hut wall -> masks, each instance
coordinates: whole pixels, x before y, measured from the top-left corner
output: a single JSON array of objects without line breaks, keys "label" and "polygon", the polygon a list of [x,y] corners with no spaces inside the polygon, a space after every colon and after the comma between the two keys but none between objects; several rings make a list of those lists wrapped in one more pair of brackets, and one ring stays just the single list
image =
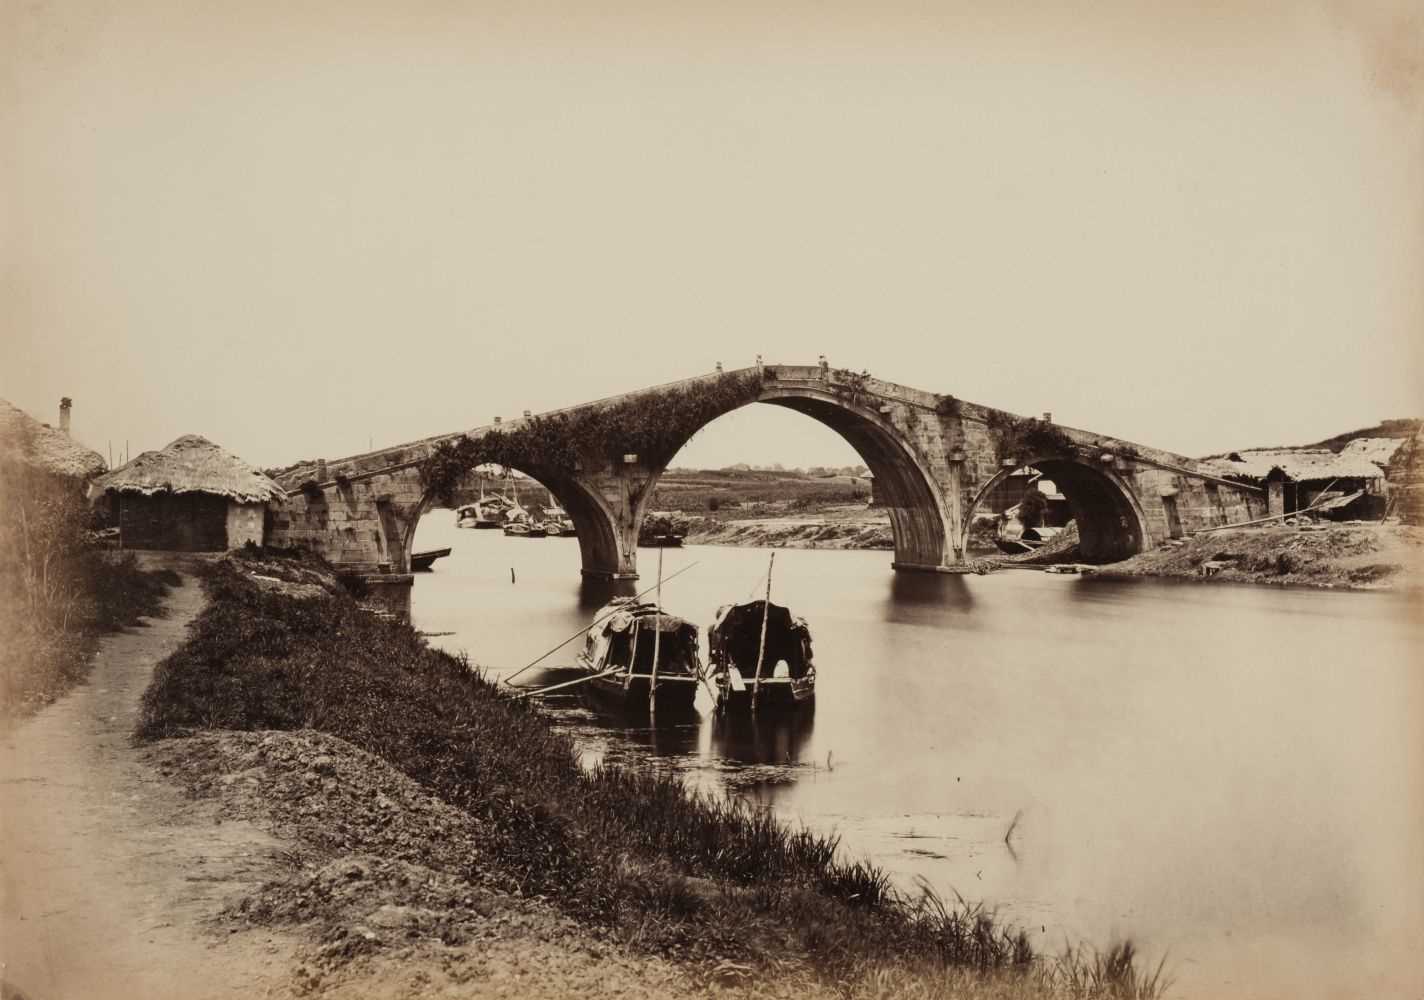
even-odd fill
[{"label": "hut wall", "polygon": [[119,522],[123,547],[183,551],[221,551],[227,548],[227,521],[229,500],[224,497],[205,493],[157,494],[124,493],[118,498]]},{"label": "hut wall", "polygon": [[1284,486],[1280,481],[1272,481],[1267,484],[1268,494],[1268,514],[1272,516],[1286,513],[1285,507]]},{"label": "hut wall", "polygon": [[230,549],[239,548],[249,542],[259,546],[263,544],[264,534],[265,505],[260,503],[242,503],[235,501],[230,501],[227,508],[226,525],[226,547]]}]

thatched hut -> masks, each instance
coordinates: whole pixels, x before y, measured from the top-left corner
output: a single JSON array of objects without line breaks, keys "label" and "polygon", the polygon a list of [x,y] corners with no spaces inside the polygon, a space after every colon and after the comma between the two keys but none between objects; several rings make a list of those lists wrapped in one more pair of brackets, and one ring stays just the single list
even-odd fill
[{"label": "thatched hut", "polygon": [[263,542],[266,505],[284,499],[286,494],[277,483],[225,450],[198,435],[184,435],[160,450],[144,452],[118,469],[93,481],[90,497],[106,496],[115,511],[123,547],[199,551],[219,551]]},{"label": "thatched hut", "polygon": [[[1232,453],[1213,464],[1228,477],[1265,485],[1268,495],[1268,513],[1274,515],[1306,510],[1318,504],[1321,510],[1328,501],[1336,511],[1349,505],[1352,516],[1378,516],[1384,506],[1385,482],[1383,469],[1369,458],[1356,454],[1337,454],[1325,449],[1260,449]],[[1327,491],[1331,494],[1344,503],[1333,503]]]},{"label": "thatched hut", "polygon": [[61,426],[57,428],[41,422],[4,400],[0,400],[0,458],[44,471],[53,475],[83,480],[104,472],[107,466],[102,456],[72,439],[68,433],[69,402],[67,398],[61,402]]}]

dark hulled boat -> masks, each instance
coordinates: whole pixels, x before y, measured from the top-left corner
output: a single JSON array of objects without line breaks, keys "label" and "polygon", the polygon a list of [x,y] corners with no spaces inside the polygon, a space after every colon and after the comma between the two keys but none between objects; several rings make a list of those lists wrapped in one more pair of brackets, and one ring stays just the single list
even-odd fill
[{"label": "dark hulled boat", "polygon": [[804,620],[793,616],[787,608],[760,600],[721,607],[709,632],[709,663],[720,709],[738,712],[751,710],[754,700],[757,710],[789,709],[810,703],[814,700],[816,675],[809,629]]},{"label": "dark hulled boat", "polygon": [[657,712],[691,711],[700,677],[698,628],[688,621],[662,612],[655,603],[643,603],[631,598],[618,598],[600,610],[587,634],[585,645],[578,655],[578,666],[595,677],[582,687],[593,699],[616,708],[646,711],[650,706],[650,688],[653,692]]},{"label": "dark hulled boat", "polygon": [[438,559],[450,555],[452,549],[448,547],[441,549],[412,553],[410,560],[410,565],[412,572],[421,572],[430,571],[434,562]]}]

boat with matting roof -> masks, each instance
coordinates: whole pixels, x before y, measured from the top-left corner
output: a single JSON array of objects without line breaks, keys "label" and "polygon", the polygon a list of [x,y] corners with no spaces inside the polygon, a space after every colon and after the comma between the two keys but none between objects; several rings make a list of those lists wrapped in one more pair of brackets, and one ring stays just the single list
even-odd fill
[{"label": "boat with matting roof", "polygon": [[596,614],[577,659],[578,666],[593,676],[583,688],[597,699],[620,708],[647,710],[651,706],[658,711],[690,711],[700,679],[699,628],[686,620],[663,612],[657,604],[630,598],[616,598]]}]

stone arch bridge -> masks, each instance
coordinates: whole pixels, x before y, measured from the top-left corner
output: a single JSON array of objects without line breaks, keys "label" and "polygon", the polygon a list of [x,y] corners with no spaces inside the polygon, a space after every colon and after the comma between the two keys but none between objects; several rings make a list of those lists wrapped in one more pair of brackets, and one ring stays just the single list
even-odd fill
[{"label": "stone arch bridge", "polygon": [[[889,516],[895,540],[894,569],[905,571],[958,572],[968,568],[964,550],[976,504],[1012,469],[1031,464],[1056,483],[1069,502],[1078,525],[1084,560],[1113,562],[1188,531],[1264,515],[1265,497],[1261,489],[1220,478],[1212,468],[1189,458],[1103,434],[1070,428],[821,364],[763,366],[705,375],[561,410],[291,469],[279,476],[291,495],[286,505],[272,514],[267,539],[275,545],[302,545],[318,551],[339,568],[364,575],[373,584],[398,590],[410,586],[409,561],[417,522],[437,500],[421,468],[441,445],[534,427],[572,427],[601,411],[614,417],[631,402],[654,414],[677,401],[721,398],[720,388],[732,383],[751,388],[701,414],[697,425],[682,428],[678,448],[702,425],[730,410],[755,402],[793,409],[830,427],[852,445],[875,476],[877,493]],[[580,452],[576,461],[509,463],[546,486],[575,520],[585,576],[620,579],[637,577],[637,537],[656,484],[677,447],[658,454]]]}]

